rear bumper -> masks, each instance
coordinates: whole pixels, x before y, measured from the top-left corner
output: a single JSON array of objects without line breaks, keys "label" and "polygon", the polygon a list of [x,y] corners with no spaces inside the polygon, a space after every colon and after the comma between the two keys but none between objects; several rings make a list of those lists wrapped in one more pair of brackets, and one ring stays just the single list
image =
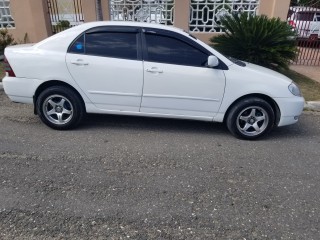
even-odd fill
[{"label": "rear bumper", "polygon": [[274,99],[278,105],[281,113],[280,120],[278,124],[278,126],[284,126],[296,123],[298,121],[299,117],[302,113],[304,106],[305,101],[303,97],[293,97],[289,98],[276,98]]},{"label": "rear bumper", "polygon": [[37,87],[43,82],[37,79],[30,79],[24,78],[10,77],[6,76],[3,80],[3,85],[5,93],[6,93],[11,100],[15,102],[32,104],[33,102],[33,96],[37,88]]}]

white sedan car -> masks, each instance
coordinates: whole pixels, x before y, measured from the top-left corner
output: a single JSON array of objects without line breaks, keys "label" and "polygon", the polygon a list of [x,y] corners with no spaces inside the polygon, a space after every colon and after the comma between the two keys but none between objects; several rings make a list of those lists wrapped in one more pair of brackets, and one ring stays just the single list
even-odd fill
[{"label": "white sedan car", "polygon": [[299,89],[290,79],[274,71],[252,64],[225,57],[207,45],[179,29],[155,24],[126,22],[94,22],[77,26],[55,35],[33,45],[17,45],[5,49],[6,67],[7,74],[3,81],[5,92],[13,102],[34,104],[36,113],[46,125],[54,129],[63,130],[77,127],[85,113],[117,114],[156,117],[177,118],[219,122],[224,122],[232,134],[242,139],[253,139],[263,136],[275,126],[283,126],[296,123],[303,109],[304,101]]}]

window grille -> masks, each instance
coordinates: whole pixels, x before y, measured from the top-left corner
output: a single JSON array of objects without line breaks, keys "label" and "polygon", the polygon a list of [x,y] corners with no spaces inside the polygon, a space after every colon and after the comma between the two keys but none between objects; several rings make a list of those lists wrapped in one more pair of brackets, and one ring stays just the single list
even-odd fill
[{"label": "window grille", "polygon": [[167,25],[173,25],[174,0],[110,0],[110,10],[111,20],[116,21],[133,21],[155,23]]},{"label": "window grille", "polygon": [[82,4],[81,0],[48,0],[48,6],[52,24],[59,24],[59,22],[64,21],[68,21],[70,24],[70,26],[75,26],[80,24],[83,23]]},{"label": "window grille", "polygon": [[47,0],[49,14],[51,22],[53,34],[62,31],[66,29],[83,23],[84,22],[82,6],[82,1],[80,0]]},{"label": "window grille", "polygon": [[192,32],[222,32],[224,31],[220,24],[220,21],[223,16],[239,12],[246,12],[250,14],[256,14],[257,9],[259,5],[259,0],[190,0],[190,15],[189,30]]},{"label": "window grille", "polygon": [[14,28],[15,26],[14,20],[11,15],[10,6],[10,0],[0,0],[0,28]]}]

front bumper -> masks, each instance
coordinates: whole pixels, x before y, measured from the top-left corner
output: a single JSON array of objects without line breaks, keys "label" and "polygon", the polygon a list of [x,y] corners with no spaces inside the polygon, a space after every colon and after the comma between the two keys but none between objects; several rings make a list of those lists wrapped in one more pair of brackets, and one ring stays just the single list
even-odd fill
[{"label": "front bumper", "polygon": [[292,97],[290,98],[274,98],[274,99],[278,105],[281,114],[280,119],[278,126],[284,126],[296,123],[298,120],[303,110],[305,101],[303,97]]}]

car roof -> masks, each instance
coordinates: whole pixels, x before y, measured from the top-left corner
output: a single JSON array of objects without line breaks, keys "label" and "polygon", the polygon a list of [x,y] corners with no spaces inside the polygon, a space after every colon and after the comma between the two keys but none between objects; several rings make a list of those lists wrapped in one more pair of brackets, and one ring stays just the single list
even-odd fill
[{"label": "car roof", "polygon": [[169,26],[155,23],[135,22],[131,21],[94,21],[96,22],[92,22],[84,23],[78,26],[77,26],[73,28],[77,28],[88,29],[92,27],[105,26],[126,26],[152,28],[162,29],[167,30],[178,32],[180,33],[184,31],[183,30],[179,28],[173,26]]},{"label": "car roof", "polygon": [[34,45],[35,48],[55,49],[56,50],[62,49],[66,49],[69,45],[71,41],[72,41],[81,33],[95,27],[110,26],[117,26],[138,27],[153,28],[172,31],[177,32],[184,35],[189,35],[181,29],[177,28],[173,26],[167,26],[155,23],[134,22],[128,21],[97,21],[95,22],[91,22],[85,23],[78,25],[56,34]]}]

